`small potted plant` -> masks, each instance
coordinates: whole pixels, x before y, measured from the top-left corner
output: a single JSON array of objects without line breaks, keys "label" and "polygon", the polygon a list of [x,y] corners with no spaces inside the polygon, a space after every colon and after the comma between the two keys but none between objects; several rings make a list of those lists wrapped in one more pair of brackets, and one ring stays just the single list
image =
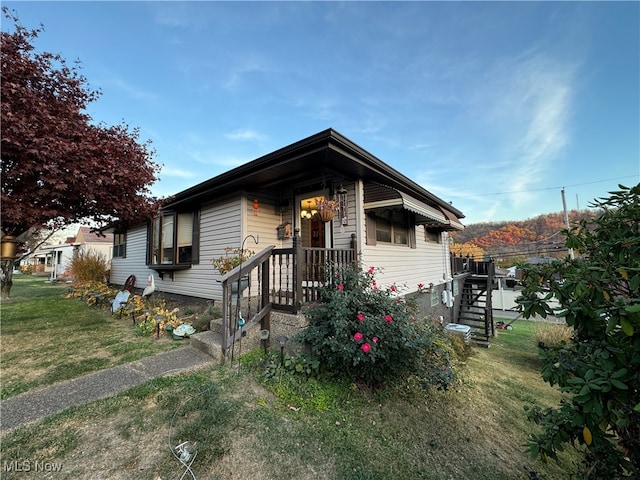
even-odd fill
[{"label": "small potted plant", "polygon": [[218,269],[221,275],[224,275],[247,260],[256,253],[247,249],[227,247],[225,249],[225,255],[217,258],[212,261],[213,266]]}]

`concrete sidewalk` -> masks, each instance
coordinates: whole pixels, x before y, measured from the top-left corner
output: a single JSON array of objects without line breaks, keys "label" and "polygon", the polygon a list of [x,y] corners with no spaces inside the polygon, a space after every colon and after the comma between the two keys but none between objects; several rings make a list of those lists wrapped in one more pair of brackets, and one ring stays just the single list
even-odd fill
[{"label": "concrete sidewalk", "polygon": [[190,346],[186,346],[133,362],[97,372],[11,397],[0,402],[0,430],[4,433],[22,425],[40,420],[48,416],[61,412],[69,407],[82,405],[113,395],[157,377],[179,374],[197,368],[215,363],[213,358],[205,353]]}]

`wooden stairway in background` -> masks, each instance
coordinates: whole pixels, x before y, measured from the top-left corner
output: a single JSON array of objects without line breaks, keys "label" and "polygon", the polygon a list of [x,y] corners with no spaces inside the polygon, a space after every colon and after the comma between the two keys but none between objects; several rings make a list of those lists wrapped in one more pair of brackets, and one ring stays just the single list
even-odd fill
[{"label": "wooden stairway in background", "polygon": [[457,323],[470,326],[471,328],[471,338],[474,343],[482,346],[489,347],[491,343],[490,340],[495,334],[495,329],[493,319],[493,311],[491,301],[491,293],[493,286],[492,276],[474,275],[465,278],[462,291]]}]

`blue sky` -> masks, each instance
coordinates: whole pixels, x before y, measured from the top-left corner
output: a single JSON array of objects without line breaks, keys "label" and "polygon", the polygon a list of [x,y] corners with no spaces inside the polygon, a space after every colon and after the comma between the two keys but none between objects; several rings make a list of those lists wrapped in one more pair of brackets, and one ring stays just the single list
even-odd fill
[{"label": "blue sky", "polygon": [[45,25],[35,48],[60,54],[69,61],[79,59],[90,86],[103,94],[88,110],[94,119],[111,125],[123,121],[141,130],[142,140],[151,140],[163,167],[160,181],[152,188],[156,196],[170,195],[326,128],[334,129],[465,213],[465,223],[530,218],[562,209],[560,188],[565,187],[568,208],[582,207],[621,184],[640,183],[640,3],[636,2],[316,2],[5,2],[28,28]]}]

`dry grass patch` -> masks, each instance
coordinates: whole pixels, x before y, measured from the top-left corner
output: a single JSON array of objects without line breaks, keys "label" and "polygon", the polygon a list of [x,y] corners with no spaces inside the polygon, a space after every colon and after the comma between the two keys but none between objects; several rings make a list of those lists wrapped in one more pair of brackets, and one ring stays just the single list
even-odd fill
[{"label": "dry grass patch", "polygon": [[551,347],[555,346],[559,346],[562,342],[569,343],[573,334],[573,329],[565,324],[541,323],[536,327],[535,338],[536,344],[542,343],[547,346]]}]

